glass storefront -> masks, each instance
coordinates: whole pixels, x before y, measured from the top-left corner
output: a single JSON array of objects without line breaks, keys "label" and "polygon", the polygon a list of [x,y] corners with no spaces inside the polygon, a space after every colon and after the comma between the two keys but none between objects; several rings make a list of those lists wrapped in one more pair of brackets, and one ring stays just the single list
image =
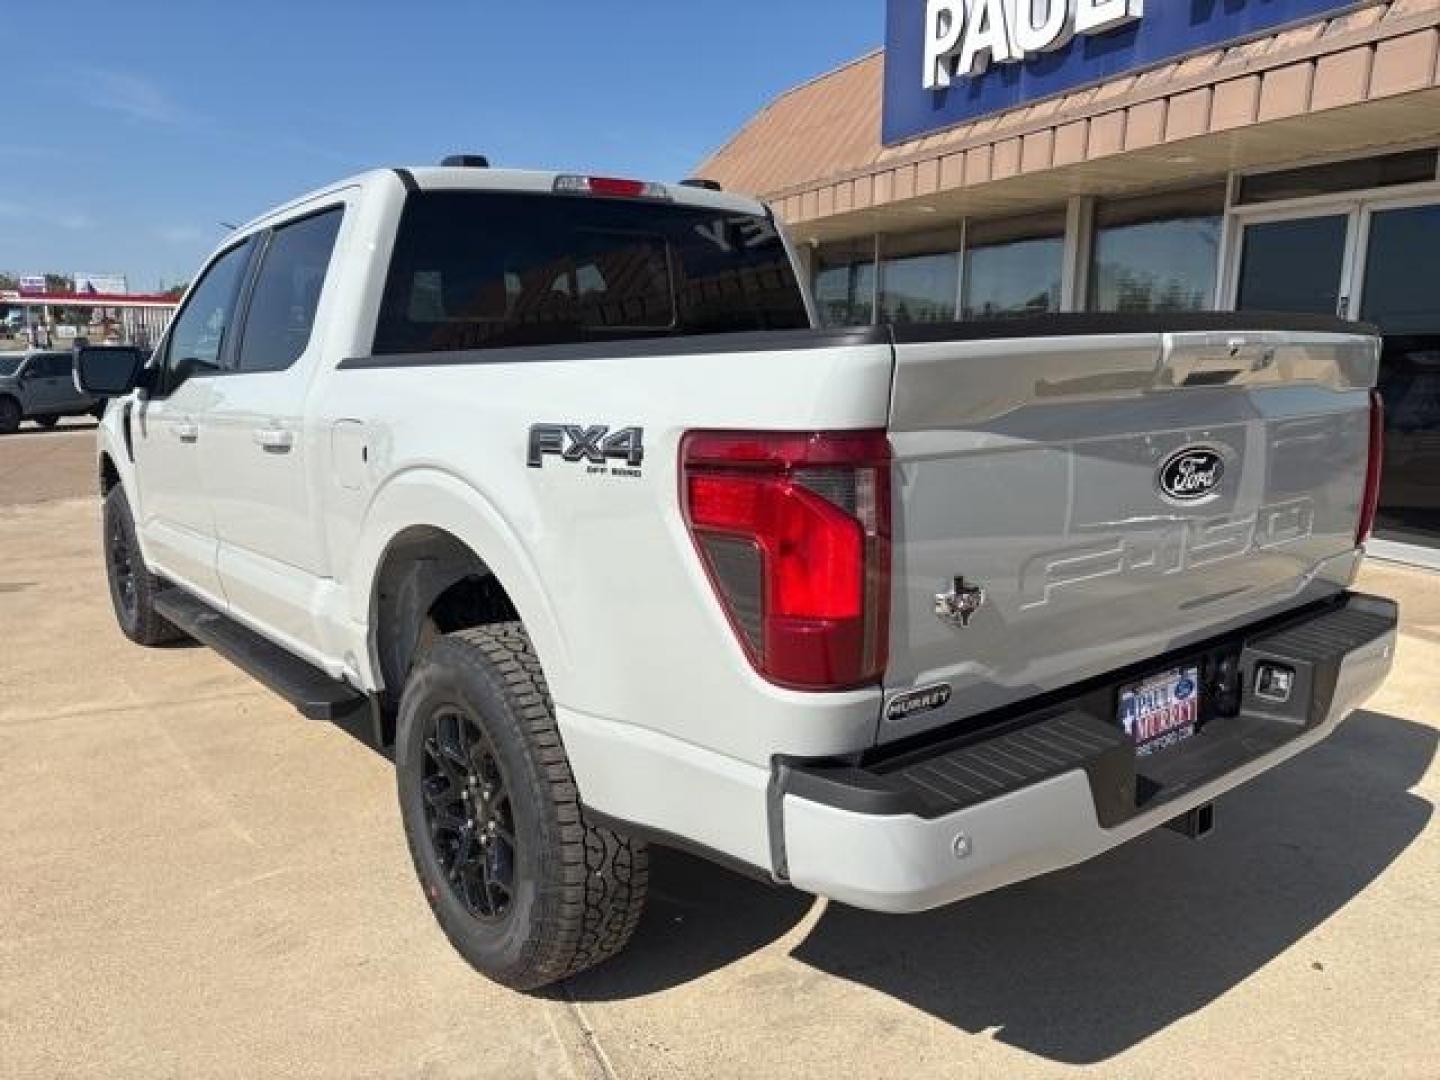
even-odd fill
[{"label": "glass storefront", "polygon": [[1360,317],[1378,326],[1385,334],[1379,387],[1385,404],[1387,422],[1385,463],[1377,530],[1378,537],[1410,544],[1440,544],[1440,204],[1375,210],[1370,214]]},{"label": "glass storefront", "polygon": [[1219,251],[1227,191],[1222,183],[1211,187],[1139,198],[1101,202],[1096,208],[1089,280],[1089,310],[1138,313],[1207,310],[1213,307],[1217,280]]},{"label": "glass storefront", "polygon": [[1064,211],[1054,211],[1016,220],[972,223],[968,228],[962,316],[968,320],[1041,314],[1060,310],[1066,227]]},{"label": "glass storefront", "polygon": [[[1378,384],[1386,408],[1386,450],[1376,539],[1418,548],[1440,548],[1440,284],[1440,195],[1400,201],[1375,189],[1357,197],[1297,201],[1291,209],[1278,214],[1262,207],[1254,213],[1240,211],[1238,262],[1233,275],[1236,309],[1349,314],[1378,327],[1385,335]],[[1310,170],[1322,179],[1344,174],[1350,166],[1344,163]]]},{"label": "glass storefront", "polygon": [[828,326],[869,325],[874,319],[875,287],[875,242],[872,236],[858,241],[820,246],[815,251],[813,282],[814,297],[822,324]]},{"label": "glass storefront", "polygon": [[1339,309],[1350,222],[1347,213],[1254,223],[1246,227],[1236,303],[1236,310],[1301,312],[1334,315]]},{"label": "glass storefront", "polygon": [[882,238],[879,295],[880,321],[893,323],[938,322],[954,319],[959,285],[961,235],[958,229]]}]

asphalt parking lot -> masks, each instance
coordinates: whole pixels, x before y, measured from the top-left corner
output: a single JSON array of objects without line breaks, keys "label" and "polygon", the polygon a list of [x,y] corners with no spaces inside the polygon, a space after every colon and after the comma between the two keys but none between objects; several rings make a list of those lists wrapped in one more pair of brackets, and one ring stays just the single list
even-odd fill
[{"label": "asphalt parking lot", "polygon": [[0,438],[0,1077],[313,1076],[317,1077],[1052,1076],[1084,1071],[1108,1077],[1440,1076],[1440,838],[1432,816],[1440,790],[1440,576],[1376,565],[1363,584],[1401,597],[1406,607],[1398,670],[1386,688],[1327,743],[1221,801],[1215,834],[1200,844],[1154,833],[1086,865],[921,917],[869,916],[740,878],[679,854],[656,854],[651,907],[628,954],[543,999],[512,994],[478,978],[448,949],[415,885],[400,832],[389,763],[341,728],[307,721],[205,649],[136,650],[114,629],[98,554],[92,429]]}]

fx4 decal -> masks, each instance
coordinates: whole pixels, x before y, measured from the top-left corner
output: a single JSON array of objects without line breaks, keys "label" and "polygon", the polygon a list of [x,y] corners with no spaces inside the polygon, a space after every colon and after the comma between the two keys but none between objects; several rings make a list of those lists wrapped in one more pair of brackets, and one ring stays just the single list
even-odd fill
[{"label": "fx4 decal", "polygon": [[[601,425],[536,424],[530,427],[527,462],[530,468],[543,468],[545,457],[554,456],[571,463],[586,462],[591,466],[588,472],[637,477],[644,458],[643,427],[628,427],[612,432],[609,427]],[[609,462],[622,462],[622,467],[608,468]]]}]

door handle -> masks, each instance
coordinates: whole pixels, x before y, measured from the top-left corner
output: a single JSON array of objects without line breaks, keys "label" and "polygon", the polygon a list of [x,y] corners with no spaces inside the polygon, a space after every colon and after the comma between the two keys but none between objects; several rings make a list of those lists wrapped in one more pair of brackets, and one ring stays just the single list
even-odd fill
[{"label": "door handle", "polygon": [[253,433],[254,442],[266,452],[275,453],[287,453],[292,449],[294,442],[293,432],[282,428],[258,428]]},{"label": "door handle", "polygon": [[183,443],[194,443],[198,441],[199,431],[198,424],[192,421],[172,421],[168,426],[172,433]]}]

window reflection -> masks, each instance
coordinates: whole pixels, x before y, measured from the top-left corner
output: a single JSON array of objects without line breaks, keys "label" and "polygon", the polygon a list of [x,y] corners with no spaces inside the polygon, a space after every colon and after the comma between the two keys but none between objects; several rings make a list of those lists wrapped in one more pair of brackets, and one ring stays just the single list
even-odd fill
[{"label": "window reflection", "polygon": [[1166,312],[1207,310],[1213,307],[1225,197],[1225,186],[1220,186],[1135,199],[1104,202],[1096,208],[1089,291],[1090,310],[1129,312]]},{"label": "window reflection", "polygon": [[875,287],[874,241],[871,236],[857,241],[822,245],[816,249],[813,291],[820,321],[825,326],[847,326],[868,325],[873,322]]},{"label": "window reflection", "polygon": [[1055,211],[1016,220],[972,223],[968,229],[962,314],[965,319],[988,319],[1054,312],[1060,309],[1065,227],[1064,211]]},{"label": "window reflection", "polygon": [[1386,445],[1378,527],[1380,538],[1433,546],[1440,538],[1440,287],[1440,204],[1374,212],[1371,218],[1361,318],[1378,326],[1385,334],[1378,385],[1386,408]]},{"label": "window reflection", "polygon": [[895,237],[882,238],[882,260],[880,274],[880,318],[882,322],[904,323],[949,321],[955,319],[959,285],[960,241],[959,229],[953,229]]},{"label": "window reflection", "polygon": [[960,287],[960,230],[956,228],[881,238],[880,287],[880,323],[944,323],[955,318],[955,307]]}]

